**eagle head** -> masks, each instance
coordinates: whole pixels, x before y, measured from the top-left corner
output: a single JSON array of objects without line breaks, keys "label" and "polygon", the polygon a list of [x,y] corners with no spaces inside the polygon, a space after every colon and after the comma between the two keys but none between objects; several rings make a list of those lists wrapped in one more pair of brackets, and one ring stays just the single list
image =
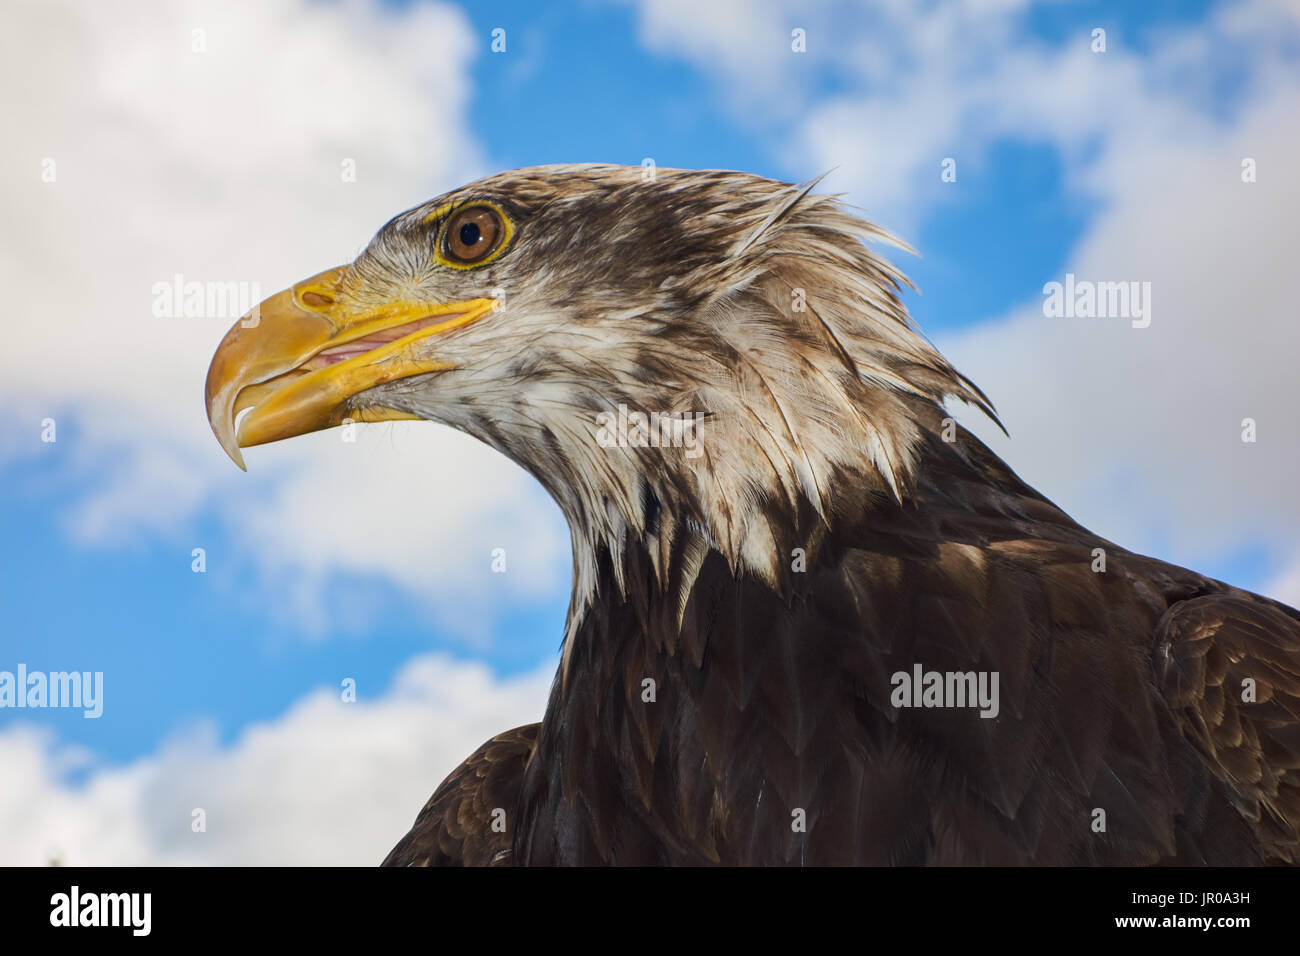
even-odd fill
[{"label": "eagle head", "polygon": [[915,445],[951,395],[990,410],[985,398],[915,331],[899,299],[903,276],[864,245],[864,240],[894,241],[831,197],[746,173],[569,164],[510,171],[483,179],[392,218],[353,262],[313,276],[266,300],[228,332],[212,360],[205,389],[209,421],[224,450],[243,468],[241,449],[341,424],[413,418],[441,422],[477,437],[528,469],[553,494],[571,524],[579,591],[601,546],[616,555],[631,538],[656,538],[665,557],[685,533],[768,579],[778,574],[791,529],[832,520],[845,500],[903,501],[911,484]]}]

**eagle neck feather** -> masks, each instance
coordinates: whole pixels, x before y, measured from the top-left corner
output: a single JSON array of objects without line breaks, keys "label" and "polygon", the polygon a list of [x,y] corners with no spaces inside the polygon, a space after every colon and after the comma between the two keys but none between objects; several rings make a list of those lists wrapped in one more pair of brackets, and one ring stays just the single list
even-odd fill
[{"label": "eagle neck feather", "polygon": [[[807,538],[881,507],[899,507],[915,489],[916,450],[924,435],[944,429],[946,399],[955,398],[975,405],[998,421],[986,397],[916,331],[898,295],[907,278],[865,246],[864,240],[895,241],[827,197],[811,196],[806,187],[788,187],[755,215],[758,225],[742,232],[723,284],[698,269],[680,280],[684,288],[717,288],[719,292],[693,304],[694,322],[662,324],[660,333],[617,356],[627,367],[603,359],[610,373],[586,407],[606,411],[621,406],[672,413],[701,413],[696,430],[698,454],[692,457],[679,448],[602,447],[589,440],[572,450],[571,477],[551,487],[570,523],[574,554],[574,590],[566,633],[564,666],[585,614],[595,600],[629,600],[628,559],[632,550],[645,554],[659,596],[679,624],[695,579],[709,552],[718,552],[734,575],[749,575],[777,589],[807,546]],[[634,372],[649,367],[682,370],[675,380],[648,384]],[[644,390],[631,395],[618,383],[638,381]],[[608,556],[608,579],[597,573],[602,554]],[[657,394],[658,409],[646,409],[646,394]]]}]

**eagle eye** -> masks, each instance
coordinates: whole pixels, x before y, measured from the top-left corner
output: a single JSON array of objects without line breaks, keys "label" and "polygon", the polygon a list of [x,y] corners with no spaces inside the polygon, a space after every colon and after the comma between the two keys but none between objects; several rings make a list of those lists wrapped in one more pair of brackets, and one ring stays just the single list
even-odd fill
[{"label": "eagle eye", "polygon": [[502,249],[511,231],[502,213],[492,206],[477,204],[462,208],[449,217],[442,231],[440,243],[441,255],[449,265],[464,267],[483,264]]}]

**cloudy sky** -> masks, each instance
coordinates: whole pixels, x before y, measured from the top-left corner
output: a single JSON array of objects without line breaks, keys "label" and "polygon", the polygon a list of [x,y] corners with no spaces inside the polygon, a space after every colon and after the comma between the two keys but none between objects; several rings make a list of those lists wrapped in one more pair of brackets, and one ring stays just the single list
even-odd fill
[{"label": "cloudy sky", "polygon": [[[7,306],[0,321],[0,671],[102,671],[104,712],[0,709],[0,863],[378,863],[446,772],[493,732],[541,717],[570,587],[567,532],[556,508],[527,474],[471,440],[433,424],[363,425],[354,444],[332,431],[247,452],[248,475],[231,466],[208,431],[201,394],[208,359],[233,318],[158,308],[158,286],[183,281],[247,283],[265,295],[354,256],[389,216],[490,171],[540,163],[593,161],[743,169],[795,182],[816,176],[919,250],[898,260],[921,289],[908,302],[927,334],[992,397],[1012,437],[962,416],[1029,481],[1103,536],[1251,589],[1300,604],[1300,431],[1293,370],[1300,334],[1291,280],[1299,254],[1300,5],[1292,0],[1118,3],[1011,0],[842,3],[647,1],[574,3],[126,2],[15,0],[0,38],[0,276]],[[1137,283],[1149,292],[1149,326],[1122,318],[1044,316],[1044,286],[1070,274],[1080,281]],[[492,572],[494,548],[506,549],[507,572]]]}]

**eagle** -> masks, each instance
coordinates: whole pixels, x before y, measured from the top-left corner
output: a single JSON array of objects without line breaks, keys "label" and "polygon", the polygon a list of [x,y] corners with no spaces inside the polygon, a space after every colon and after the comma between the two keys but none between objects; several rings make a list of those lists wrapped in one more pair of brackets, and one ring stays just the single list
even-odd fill
[{"label": "eagle", "polygon": [[582,164],[526,168],[492,175],[392,218],[356,259],[271,296],[221,340],[205,381],[208,420],[223,449],[243,468],[241,449],[347,423],[427,419],[472,435],[528,470],[558,503],[572,534],[572,589],[558,669],[541,722],[505,731],[485,743],[439,785],[385,865],[1087,865],[1296,863],[1300,856],[1300,612],[1278,602],[1118,546],[1081,527],[950,416],[948,402],[962,402],[997,420],[991,401],[919,332],[900,299],[907,280],[876,248],[899,243],[836,196],[746,173]]}]

